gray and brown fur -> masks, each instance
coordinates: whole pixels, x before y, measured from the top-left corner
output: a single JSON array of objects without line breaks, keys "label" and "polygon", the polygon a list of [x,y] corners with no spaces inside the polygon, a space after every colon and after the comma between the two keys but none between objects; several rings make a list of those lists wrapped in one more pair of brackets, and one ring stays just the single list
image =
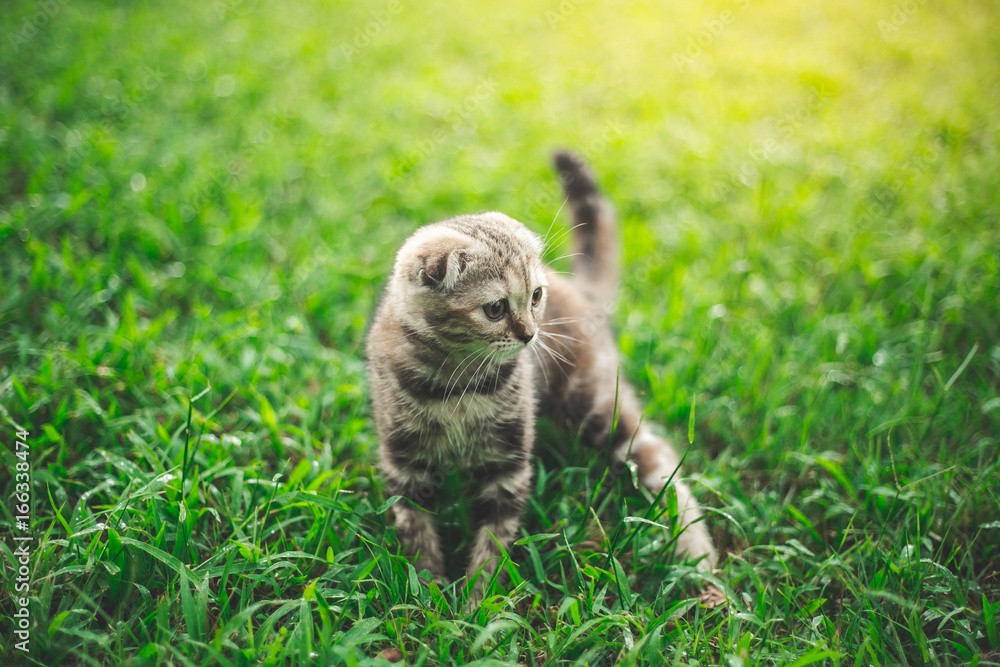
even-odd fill
[{"label": "gray and brown fur", "polygon": [[[421,228],[403,244],[368,338],[368,365],[380,445],[381,466],[391,494],[406,498],[392,507],[400,538],[417,567],[443,579],[445,561],[431,510],[447,470],[460,469],[470,482],[472,511],[478,527],[467,572],[478,579],[476,597],[498,564],[498,542],[508,549],[516,535],[522,510],[530,490],[535,417],[544,415],[596,448],[608,448],[616,462],[635,461],[640,481],[656,494],[672,476],[678,502],[679,552],[699,560],[700,569],[713,569],[717,557],[692,494],[678,476],[679,458],[667,442],[640,421],[641,408],[630,386],[618,376],[619,360],[614,338],[606,323],[616,291],[618,265],[615,220],[584,161],[569,152],[558,152],[554,158],[573,217],[574,275],[567,280],[541,263],[542,241],[520,223],[500,213],[461,216]],[[507,313],[493,322],[483,307],[506,298]],[[542,296],[534,306],[531,298],[539,287]]]}]

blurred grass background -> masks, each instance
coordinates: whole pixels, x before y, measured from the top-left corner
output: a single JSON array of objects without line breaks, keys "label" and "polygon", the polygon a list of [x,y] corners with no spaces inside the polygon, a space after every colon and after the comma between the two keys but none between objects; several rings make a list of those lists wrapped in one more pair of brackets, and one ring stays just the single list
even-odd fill
[{"label": "blurred grass background", "polygon": [[[1000,591],[1000,307],[999,268],[1000,7],[990,2],[572,2],[469,4],[238,1],[157,3],[6,2],[0,21],[0,397],[5,470],[15,470],[14,425],[29,429],[33,480],[32,645],[25,656],[5,621],[0,652],[17,664],[383,664],[378,651],[399,647],[410,664],[998,664]],[[563,436],[546,430],[538,442],[537,494],[527,513],[512,584],[476,613],[462,613],[460,589],[421,585],[386,524],[363,373],[363,335],[397,247],[417,226],[464,212],[501,209],[544,234],[563,203],[547,157],[556,146],[571,146],[591,160],[622,221],[626,269],[616,324],[627,376],[637,382],[654,420],[683,442],[695,398],[695,442],[686,458],[721,551],[729,554],[715,580],[730,601],[714,610],[695,604],[701,579],[666,550],[659,528],[622,519],[647,512],[647,500],[611,479]],[[442,516],[459,555],[466,541],[460,501]],[[0,546],[8,581],[17,567],[10,539]],[[14,607],[11,585],[0,593],[5,618]],[[3,474],[0,487],[11,498],[14,476]],[[12,502],[1,517],[14,533]]]}]

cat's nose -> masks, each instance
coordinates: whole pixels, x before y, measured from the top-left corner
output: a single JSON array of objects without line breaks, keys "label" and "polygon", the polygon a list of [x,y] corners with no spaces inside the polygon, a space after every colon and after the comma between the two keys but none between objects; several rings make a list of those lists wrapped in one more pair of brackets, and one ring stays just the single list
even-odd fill
[{"label": "cat's nose", "polygon": [[516,338],[526,345],[531,342],[537,332],[537,326],[534,326],[523,320],[513,320],[512,323],[511,331]]}]

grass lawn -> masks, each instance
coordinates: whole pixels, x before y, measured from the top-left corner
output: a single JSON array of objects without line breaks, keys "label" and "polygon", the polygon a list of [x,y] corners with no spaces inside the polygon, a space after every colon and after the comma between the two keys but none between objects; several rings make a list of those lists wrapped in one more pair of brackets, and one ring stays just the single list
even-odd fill
[{"label": "grass lawn", "polygon": [[[0,663],[43,665],[379,665],[397,648],[407,665],[1000,665],[1000,6],[986,0],[898,3],[577,1],[463,3],[220,0],[179,3],[10,0],[0,14],[0,420],[2,569]],[[507,567],[513,578],[475,611],[464,611],[462,586],[427,585],[402,556],[375,463],[376,441],[363,364],[363,337],[398,246],[417,226],[460,213],[500,209],[541,233],[568,225],[548,153],[570,146],[589,158],[620,214],[625,260],[621,299],[612,319],[623,349],[622,373],[636,383],[654,421],[687,453],[687,472],[724,558],[711,577],[674,557],[656,505],[570,438],[543,424],[536,445],[536,488]],[[463,501],[440,508],[453,575],[461,573],[470,534]],[[699,590],[709,582],[725,593],[725,605],[700,605]],[[553,259],[568,252],[564,234],[548,251]]]}]

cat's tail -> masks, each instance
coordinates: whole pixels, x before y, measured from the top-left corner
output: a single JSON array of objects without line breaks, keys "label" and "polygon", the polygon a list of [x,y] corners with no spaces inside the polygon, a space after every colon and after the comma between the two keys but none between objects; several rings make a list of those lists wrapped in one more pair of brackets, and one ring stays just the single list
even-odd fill
[{"label": "cat's tail", "polygon": [[618,282],[618,246],[615,217],[611,205],[603,196],[597,186],[592,171],[581,157],[567,150],[557,150],[553,156],[554,166],[558,172],[572,218],[573,257],[572,264],[574,279],[580,286],[582,291],[596,303],[602,305],[610,305],[614,300]]}]

